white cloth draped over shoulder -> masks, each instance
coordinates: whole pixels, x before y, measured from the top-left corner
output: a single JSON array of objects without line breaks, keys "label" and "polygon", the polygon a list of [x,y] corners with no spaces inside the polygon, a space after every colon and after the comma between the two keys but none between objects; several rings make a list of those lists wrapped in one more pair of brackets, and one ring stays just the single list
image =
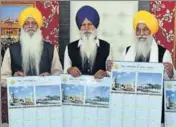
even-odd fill
[{"label": "white cloth draped over shoulder", "polygon": [[[159,61],[158,55],[159,57],[158,52],[159,54],[158,50],[158,46],[155,40],[154,38],[151,46],[151,50],[150,53],[149,62],[159,62],[158,59]],[[125,48],[123,59],[123,61],[135,61],[135,57],[136,53],[135,48],[135,44],[133,44],[133,46],[132,44],[126,53],[126,49]],[[168,62],[172,64],[173,64],[171,54],[166,48],[166,50],[163,56],[162,62],[165,63],[163,62]],[[176,73],[175,68],[173,68],[174,74],[173,78],[174,77],[176,77]],[[164,76],[167,77],[169,76]]]}]

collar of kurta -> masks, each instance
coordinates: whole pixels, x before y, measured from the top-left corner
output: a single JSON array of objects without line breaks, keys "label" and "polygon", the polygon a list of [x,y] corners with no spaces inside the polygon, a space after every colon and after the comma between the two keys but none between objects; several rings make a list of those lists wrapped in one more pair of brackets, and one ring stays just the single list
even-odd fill
[{"label": "collar of kurta", "polygon": [[[79,48],[82,43],[82,40],[80,39],[78,43],[78,46]],[[99,48],[99,43],[100,43],[98,38],[97,40],[96,38],[96,44]]]}]

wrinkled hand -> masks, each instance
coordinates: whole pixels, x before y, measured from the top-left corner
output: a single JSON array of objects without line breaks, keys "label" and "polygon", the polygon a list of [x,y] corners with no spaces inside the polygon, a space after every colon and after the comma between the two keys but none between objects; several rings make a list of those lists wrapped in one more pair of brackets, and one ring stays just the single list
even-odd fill
[{"label": "wrinkled hand", "polygon": [[26,76],[26,74],[24,72],[18,71],[14,73],[14,76]]},{"label": "wrinkled hand", "polygon": [[106,71],[102,70],[99,70],[94,74],[94,78],[99,79],[101,79],[107,76],[108,75]]},{"label": "wrinkled hand", "polygon": [[78,68],[76,67],[71,67],[66,71],[74,77],[78,77],[82,75],[82,74]]},{"label": "wrinkled hand", "polygon": [[172,78],[173,76],[173,65],[172,64],[168,62],[164,62],[163,65],[164,65],[164,69],[166,72],[169,78]]},{"label": "wrinkled hand", "polygon": [[41,73],[40,76],[49,76],[51,74],[47,72],[43,72],[45,73]]}]

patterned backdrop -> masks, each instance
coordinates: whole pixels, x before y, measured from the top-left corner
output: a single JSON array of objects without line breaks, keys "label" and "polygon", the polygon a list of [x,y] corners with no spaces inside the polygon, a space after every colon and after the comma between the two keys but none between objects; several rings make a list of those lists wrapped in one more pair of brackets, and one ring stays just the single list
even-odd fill
[{"label": "patterned backdrop", "polygon": [[174,47],[174,19],[175,5],[175,1],[153,1],[151,2],[150,3],[150,10],[153,14],[157,15],[156,16],[159,20],[160,28],[158,32],[155,37],[158,43],[163,46],[165,47],[172,53],[173,57],[173,61],[175,64],[176,60],[176,57]]},{"label": "patterned backdrop", "polygon": [[44,37],[45,40],[49,40],[53,45],[58,44],[59,32],[59,21],[58,17],[59,13],[59,2],[57,1],[45,1],[41,2],[36,2],[36,6],[40,11],[41,9],[42,15],[43,13],[44,27],[42,29]]},{"label": "patterned backdrop", "polygon": [[[55,45],[58,44],[59,32],[59,21],[58,17],[59,13],[59,2],[57,1],[43,1],[41,2],[37,1],[36,3],[36,7],[42,12],[44,21],[44,25],[42,29],[43,31],[44,39],[49,41],[51,43]],[[8,122],[7,103],[7,89],[2,87],[2,93],[1,91],[2,99],[2,123],[6,123]]]}]

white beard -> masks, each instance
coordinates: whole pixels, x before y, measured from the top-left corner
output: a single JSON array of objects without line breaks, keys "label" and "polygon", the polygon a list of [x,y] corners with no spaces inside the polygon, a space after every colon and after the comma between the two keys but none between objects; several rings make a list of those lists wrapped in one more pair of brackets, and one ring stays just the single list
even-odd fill
[{"label": "white beard", "polygon": [[20,40],[22,52],[22,64],[23,70],[26,74],[28,72],[31,67],[31,70],[35,69],[34,70],[37,75],[39,75],[39,66],[41,58],[42,51],[43,47],[42,34],[40,29],[38,29],[31,37],[27,31],[26,33],[22,27],[21,29],[20,36]]},{"label": "white beard", "polygon": [[93,67],[93,66],[97,52],[97,45],[96,43],[97,31],[95,30],[91,32],[81,32],[81,40],[82,42],[80,48],[80,52],[82,59],[82,64],[83,66],[87,57],[90,62],[91,67]]},{"label": "white beard", "polygon": [[137,42],[135,46],[136,50],[136,56],[137,58],[141,56],[143,56],[146,60],[150,52],[153,39],[154,38],[150,35],[146,37],[143,37],[147,39],[138,39],[141,37],[137,37]]}]

